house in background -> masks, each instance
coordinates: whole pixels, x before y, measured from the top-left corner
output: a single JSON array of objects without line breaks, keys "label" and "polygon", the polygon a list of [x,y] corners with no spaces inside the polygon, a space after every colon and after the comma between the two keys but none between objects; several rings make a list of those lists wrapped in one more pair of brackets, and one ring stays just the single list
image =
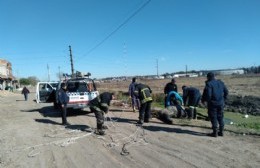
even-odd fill
[{"label": "house in background", "polygon": [[15,78],[12,73],[12,64],[8,61],[0,58],[0,88],[1,90],[5,90],[5,88],[13,88],[14,82],[15,82]]}]

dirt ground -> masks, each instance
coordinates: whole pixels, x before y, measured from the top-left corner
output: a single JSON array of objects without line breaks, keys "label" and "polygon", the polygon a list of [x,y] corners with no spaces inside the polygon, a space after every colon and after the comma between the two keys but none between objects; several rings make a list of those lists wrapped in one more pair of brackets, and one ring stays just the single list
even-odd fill
[{"label": "dirt ground", "polygon": [[[156,119],[152,119],[150,123],[146,123],[141,127],[134,125],[137,120],[138,114],[130,111],[128,106],[112,107],[107,116],[106,124],[109,128],[106,132],[106,136],[97,136],[94,132],[96,124],[95,118],[93,113],[89,113],[88,110],[82,111],[70,111],[67,119],[72,125],[65,127],[60,125],[61,121],[60,113],[52,107],[52,104],[38,104],[34,102],[34,93],[30,93],[28,101],[24,101],[22,94],[0,91],[0,105],[1,109],[0,114],[0,167],[11,168],[15,167],[24,168],[33,168],[38,167],[47,168],[69,168],[76,167],[78,168],[95,167],[99,168],[104,167],[114,168],[121,167],[123,168],[132,167],[140,168],[173,167],[191,168],[196,167],[204,168],[215,167],[248,167],[259,167],[260,163],[260,142],[259,136],[248,136],[238,135],[226,132],[224,137],[212,138],[205,135],[210,132],[210,122],[207,127],[201,127],[180,125],[176,124],[172,125],[167,125]],[[198,120],[194,120],[191,122],[203,122]]]}]

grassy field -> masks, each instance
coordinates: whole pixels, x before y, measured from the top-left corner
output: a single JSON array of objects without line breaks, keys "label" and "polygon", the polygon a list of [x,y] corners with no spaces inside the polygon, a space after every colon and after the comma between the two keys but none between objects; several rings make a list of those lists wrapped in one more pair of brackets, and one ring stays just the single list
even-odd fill
[{"label": "grassy field", "polygon": [[[224,81],[229,91],[229,95],[250,96],[255,96],[259,97],[260,93],[260,75],[240,75],[238,76],[217,76],[216,78]],[[225,122],[226,124],[225,129],[228,131],[239,134],[253,134],[260,135],[260,116],[251,116],[250,114],[248,118],[244,118],[244,114],[229,112],[225,112]],[[140,80],[140,79],[136,82],[144,83],[150,86],[153,91],[154,102],[151,106],[163,108],[163,90],[165,86],[172,79],[166,79]],[[130,102],[127,95],[129,85],[132,81],[106,81],[108,82],[99,83],[97,86],[100,92],[107,91],[113,91],[121,94],[117,97],[122,100]],[[180,94],[182,93],[181,89],[182,85],[197,87],[202,92],[205,85],[205,77],[199,77],[197,78],[177,78],[176,83],[179,89],[178,90]],[[205,122],[205,118],[207,115],[207,109],[203,108],[199,108],[198,111],[201,117],[195,122],[194,120],[180,119],[176,119],[175,122],[181,124],[195,125],[199,125],[207,127],[210,127],[210,122],[208,121]]]},{"label": "grassy field", "polygon": [[[258,116],[248,115],[248,118],[245,118],[245,114],[230,112],[224,111],[225,130],[228,131],[238,134],[247,134],[260,135],[260,116]],[[194,120],[180,119],[173,120],[179,124],[193,125],[194,126],[198,125],[206,127],[210,127],[210,121],[206,121],[207,116],[208,116],[206,108],[197,108],[198,113],[197,118],[198,121],[201,121],[199,122],[194,122]],[[163,106],[162,102],[153,102],[152,107],[155,108],[163,108]]]}]

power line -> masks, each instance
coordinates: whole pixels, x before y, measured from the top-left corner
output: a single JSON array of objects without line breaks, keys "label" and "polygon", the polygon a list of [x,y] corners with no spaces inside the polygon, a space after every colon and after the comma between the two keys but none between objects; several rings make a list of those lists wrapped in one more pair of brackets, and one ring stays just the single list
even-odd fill
[{"label": "power line", "polygon": [[146,1],[140,8],[139,8],[131,15],[123,22],[114,30],[109,34],[102,40],[98,43],[92,48],[84,55],[80,58],[80,59],[88,55],[101,45],[107,40],[120,29],[125,25],[135,16],[145,7],[149,4],[151,0]]}]

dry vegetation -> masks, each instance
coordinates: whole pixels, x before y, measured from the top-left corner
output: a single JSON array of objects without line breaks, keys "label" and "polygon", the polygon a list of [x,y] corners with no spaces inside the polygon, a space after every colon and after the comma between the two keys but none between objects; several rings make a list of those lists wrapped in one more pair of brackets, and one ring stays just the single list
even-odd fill
[{"label": "dry vegetation", "polygon": [[[226,103],[226,111],[245,113],[245,114],[260,115],[260,75],[233,75],[229,76],[218,76],[215,78],[222,80],[226,85],[229,91],[229,95],[228,100]],[[167,83],[171,81],[171,79],[140,79],[136,82],[144,83],[150,86],[153,91],[154,98],[157,100],[162,100],[164,88]],[[97,85],[99,92],[107,91],[122,92],[127,94],[128,90],[128,87],[132,80],[126,81],[108,81],[101,83]],[[178,93],[183,94],[181,88],[183,85],[195,87],[199,89],[202,94],[205,84],[206,77],[198,77],[196,78],[177,78],[176,83],[178,87]]]},{"label": "dry vegetation", "polygon": [[[260,94],[260,75],[245,75],[239,76],[241,75],[237,76],[217,76],[216,78],[221,80],[224,81],[228,89],[229,89],[230,95],[250,96],[254,96],[258,97]],[[126,92],[128,91],[128,87],[131,81],[127,81],[111,81],[98,84],[97,86],[100,91],[121,91]],[[182,92],[181,88],[183,85],[196,87],[200,89],[201,93],[202,92],[205,85],[205,82],[206,78],[204,77],[198,77],[196,78],[177,78],[176,81],[176,85],[177,83],[179,89],[177,90],[181,93]],[[148,80],[140,79],[136,82],[139,82],[144,83],[150,86],[154,93],[163,93],[163,90],[165,86],[169,81],[170,83],[170,79],[158,79]]]}]

